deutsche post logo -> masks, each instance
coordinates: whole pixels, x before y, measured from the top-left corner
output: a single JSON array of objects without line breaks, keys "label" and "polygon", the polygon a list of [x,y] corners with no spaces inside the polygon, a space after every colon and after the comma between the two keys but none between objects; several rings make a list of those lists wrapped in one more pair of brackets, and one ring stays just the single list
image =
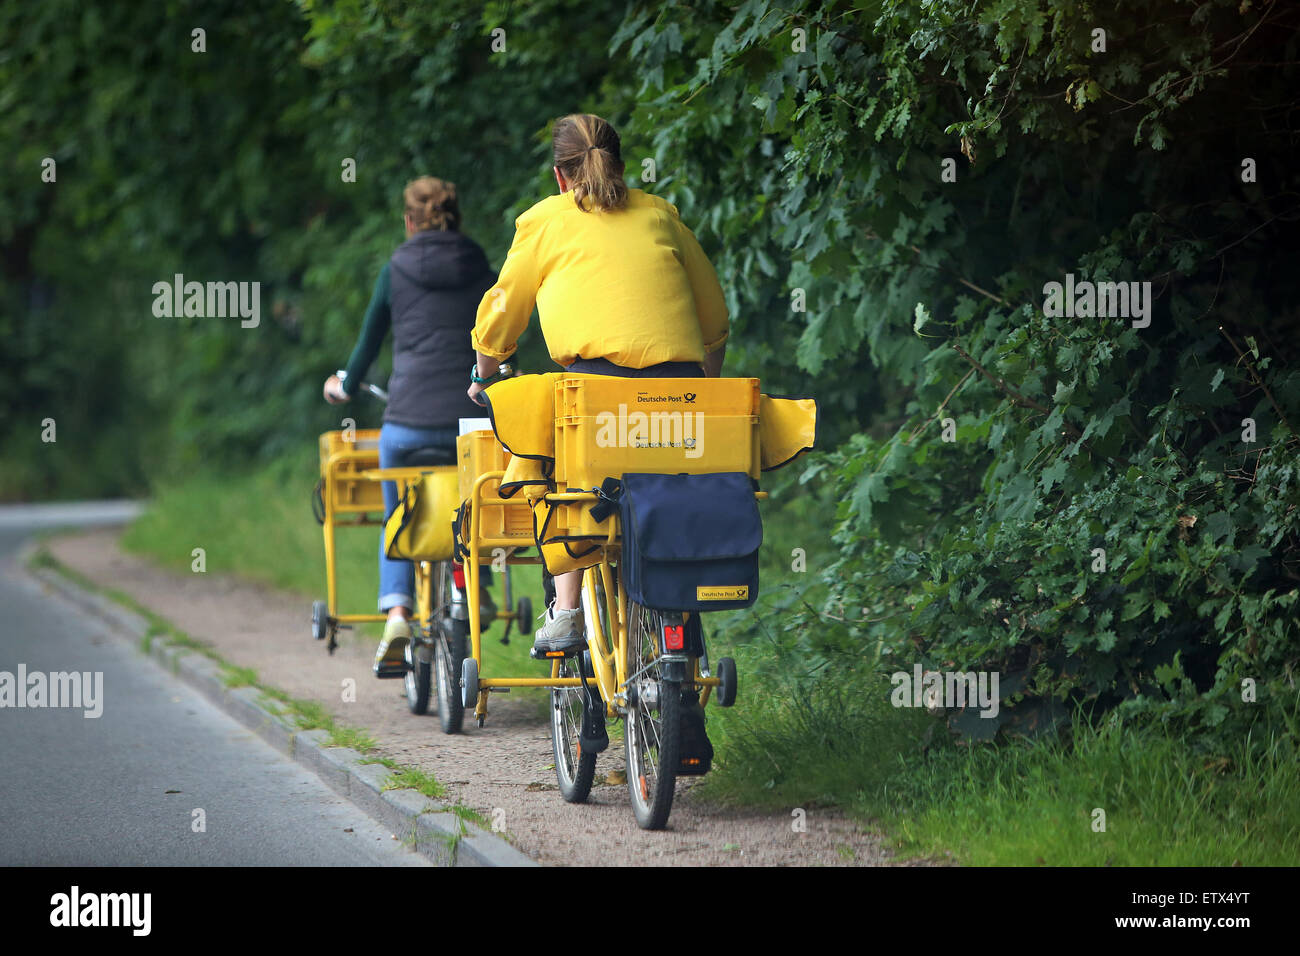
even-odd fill
[{"label": "deutsche post logo", "polygon": [[700,587],[696,588],[696,601],[731,601],[748,599],[748,586],[714,587]]}]

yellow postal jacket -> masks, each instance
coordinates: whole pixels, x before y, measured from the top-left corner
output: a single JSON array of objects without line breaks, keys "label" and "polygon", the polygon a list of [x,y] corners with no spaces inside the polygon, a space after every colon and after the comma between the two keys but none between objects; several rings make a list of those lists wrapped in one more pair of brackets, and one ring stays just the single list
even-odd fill
[{"label": "yellow postal jacket", "polygon": [[[625,206],[614,210],[579,210],[572,191],[543,199],[517,218],[515,236],[496,284],[481,298],[471,341],[477,352],[502,360],[512,355],[536,305],[548,350],[558,365],[567,366],[579,358],[605,358],[624,367],[643,368],[663,362],[698,362],[725,342],[730,328],[723,293],[714,270],[692,232],[681,221],[676,208],[659,197],[630,188]],[[599,303],[600,317],[593,316],[593,303]]]}]

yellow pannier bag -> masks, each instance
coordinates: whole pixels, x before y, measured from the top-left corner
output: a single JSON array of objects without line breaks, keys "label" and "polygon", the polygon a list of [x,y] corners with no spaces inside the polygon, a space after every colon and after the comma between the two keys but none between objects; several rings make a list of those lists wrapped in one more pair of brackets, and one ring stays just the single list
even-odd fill
[{"label": "yellow pannier bag", "polygon": [[608,536],[564,536],[563,529],[555,530],[557,508],[563,507],[538,499],[533,502],[533,518],[534,534],[545,569],[553,575],[584,569],[601,563],[601,539]]},{"label": "yellow pannier bag", "polygon": [[544,567],[553,576],[592,567],[600,563],[602,553],[598,545],[591,542],[554,541],[542,545],[540,549]]},{"label": "yellow pannier bag", "polygon": [[453,553],[453,536],[452,523],[458,500],[459,475],[457,466],[436,467],[405,487],[402,499],[386,523],[384,532],[385,552],[388,558],[399,560],[438,561],[450,559]]}]

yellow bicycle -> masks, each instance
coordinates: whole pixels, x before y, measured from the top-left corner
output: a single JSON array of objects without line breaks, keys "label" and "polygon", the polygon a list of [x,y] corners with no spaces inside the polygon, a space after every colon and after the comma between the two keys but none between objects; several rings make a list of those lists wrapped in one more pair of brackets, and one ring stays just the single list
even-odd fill
[{"label": "yellow bicycle", "polygon": [[[597,755],[608,748],[607,720],[623,718],[627,784],[636,821],[644,829],[663,829],[670,815],[677,778],[709,771],[712,752],[703,733],[702,709],[712,696],[720,706],[731,707],[737,695],[737,670],[731,657],[710,663],[700,612],[647,607],[628,599],[620,518],[602,484],[630,472],[757,475],[761,467],[758,380],[621,379],[558,377],[553,415],[555,433],[550,454],[524,455],[554,463],[546,492],[529,504],[500,497],[510,459],[498,443],[507,429],[496,415],[493,431],[461,439],[461,475],[470,474],[460,527],[468,590],[470,651],[461,668],[462,705],[472,707],[481,727],[487,715],[489,695],[519,686],[551,689],[550,723],[556,776],[562,797],[568,802],[585,802],[594,783]],[[580,652],[533,654],[551,663],[548,676],[500,676],[482,674],[481,624],[475,599],[481,566],[493,561],[536,564],[540,558],[516,554],[530,543],[542,550],[556,541],[584,564],[582,593],[588,646]],[[707,449],[677,441],[603,444],[593,434],[606,409],[625,408],[628,401],[656,402],[658,392],[687,396],[712,437]],[[480,454],[475,465],[467,460],[467,445],[476,440],[501,452],[495,462]],[[816,406],[806,399],[807,439],[800,452],[812,446]]]},{"label": "yellow bicycle", "polygon": [[[332,655],[337,647],[337,632],[365,622],[384,622],[386,614],[340,611],[337,582],[337,532],[344,527],[374,527],[384,524],[385,506],[379,481],[395,481],[402,498],[420,493],[427,477],[439,472],[458,474],[455,452],[437,447],[411,449],[396,467],[379,469],[379,429],[348,429],[325,432],[319,438],[320,474],[312,506],[322,527],[326,562],[326,600],[312,603],[312,637],[324,641]],[[453,560],[449,549],[423,556],[413,554],[415,601],[412,634],[402,670],[408,706],[412,714],[426,714],[436,684],[439,718],[443,733],[457,733],[462,729],[463,711],[459,690],[460,668],[469,648],[469,623],[463,569]],[[514,601],[509,573],[503,582],[503,608],[492,620],[505,622],[507,640],[512,624],[525,634],[531,631],[534,610],[527,595]],[[455,500],[435,501],[428,511],[445,516],[442,522],[449,528]],[[375,386],[363,384],[360,389],[386,402],[386,392]]]}]

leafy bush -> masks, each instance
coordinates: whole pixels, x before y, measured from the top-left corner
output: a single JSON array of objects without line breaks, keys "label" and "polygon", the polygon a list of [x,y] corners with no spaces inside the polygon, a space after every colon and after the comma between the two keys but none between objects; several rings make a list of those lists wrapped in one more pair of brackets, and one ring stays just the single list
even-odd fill
[{"label": "leafy bush", "polygon": [[[856,432],[805,476],[830,482],[839,503],[835,539],[841,556],[823,577],[847,625],[827,633],[825,614],[803,619],[829,650],[879,649],[886,667],[1000,670],[1006,706],[996,721],[958,715],[953,726],[970,735],[1054,727],[1077,703],[1155,712],[1223,741],[1263,715],[1297,734],[1296,629],[1300,377],[1294,369],[1297,321],[1294,231],[1296,172],[1272,146],[1296,139],[1280,116],[1295,105],[1295,13],[1234,4],[880,3],[867,16],[841,5],[749,3],[690,24],[646,6],[626,47],[652,61],[676,50],[659,98],[640,106],[633,125],[654,127],[660,147],[691,158],[690,170],[726,170],[691,195],[722,237],[746,237],[719,256],[750,335],[763,343],[745,359],[793,351],[841,428],[865,377],[882,404],[871,430]],[[1144,317],[1060,317],[1048,305],[1046,283],[1080,281],[1151,282],[1155,310]],[[799,286],[813,305],[793,322],[779,294]],[[807,28],[807,51],[791,54],[794,28]],[[955,182],[943,181],[943,160],[961,159]],[[752,112],[719,109],[723,100],[752,103]],[[1107,51],[1096,49],[1097,27],[1107,30]]]}]

